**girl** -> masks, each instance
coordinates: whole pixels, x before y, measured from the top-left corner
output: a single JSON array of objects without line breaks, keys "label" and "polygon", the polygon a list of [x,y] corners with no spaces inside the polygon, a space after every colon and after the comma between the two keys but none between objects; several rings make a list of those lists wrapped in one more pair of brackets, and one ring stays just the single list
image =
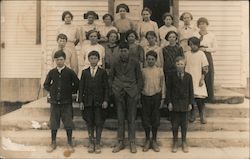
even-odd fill
[{"label": "girl", "polygon": [[114,62],[118,60],[120,55],[119,54],[119,47],[117,43],[118,43],[119,37],[118,32],[114,30],[110,30],[112,31],[109,31],[107,35],[108,41],[108,42],[105,46],[104,44],[105,52],[105,67],[107,72],[109,73],[112,66]]},{"label": "girl", "polygon": [[[206,124],[205,109],[205,98],[207,97],[207,93],[206,86],[204,82],[205,76],[208,71],[208,65],[209,65],[206,57],[203,51],[199,50],[200,44],[200,40],[196,37],[192,37],[188,40],[188,44],[191,48],[191,51],[189,51],[185,54],[187,63],[186,66],[186,72],[190,73],[191,74],[193,79],[194,95],[195,101],[198,107],[200,117],[200,121],[202,124]],[[191,114],[194,120],[194,105],[191,111]]]},{"label": "girl", "polygon": [[132,30],[128,30],[126,33],[126,39],[129,45],[129,56],[140,63],[141,68],[143,67],[144,59],[144,52],[143,48],[139,45],[135,43],[138,39],[138,35],[137,35],[136,31]]},{"label": "girl", "polygon": [[210,102],[212,102],[214,98],[214,69],[213,62],[212,53],[215,53],[217,49],[217,43],[215,35],[211,32],[207,31],[207,26],[208,28],[209,23],[207,19],[203,17],[202,17],[198,19],[197,23],[198,29],[199,27],[199,32],[197,32],[196,31],[195,36],[199,38],[201,42],[200,50],[202,50],[205,54],[207,58],[209,65],[209,71],[206,75],[205,77],[205,81],[207,89],[208,95],[207,101]]},{"label": "girl", "polygon": [[193,36],[194,36],[194,33],[197,32],[198,29],[193,25],[192,26],[191,22],[193,19],[193,18],[192,14],[188,12],[184,12],[180,17],[180,20],[184,22],[184,25],[179,28],[179,36],[180,44],[182,47],[184,51],[185,52],[190,50],[190,49],[187,44],[188,39]]},{"label": "girl", "polygon": [[99,19],[99,18],[98,14],[93,11],[88,11],[88,12],[83,14],[83,19],[87,19],[87,23],[84,24],[81,28],[81,44],[82,46],[86,44],[89,44],[89,41],[85,40],[87,39],[87,35],[86,35],[88,31],[93,30],[98,30],[98,28],[96,24],[93,22],[97,19]]},{"label": "girl", "polygon": [[[156,64],[155,64],[157,67],[161,67],[162,69],[163,65],[163,61],[162,48],[157,45],[157,36],[155,32],[153,31],[148,31],[146,34],[146,38],[148,42],[148,45],[145,46],[144,49],[145,54],[148,54],[146,53],[152,50],[156,52],[157,53],[157,57]],[[144,67],[147,67],[147,62],[145,62],[144,65]],[[146,55],[144,58],[146,59]]]},{"label": "girl", "polygon": [[72,13],[68,11],[64,11],[62,15],[62,21],[64,21],[64,24],[60,26],[57,30],[57,37],[59,34],[63,34],[67,36],[67,42],[65,48],[66,48],[73,54],[77,54],[75,46],[78,44],[80,37],[79,29],[74,25],[72,23],[73,17]]},{"label": "girl", "polygon": [[159,41],[159,32],[157,23],[151,20],[150,17],[152,13],[152,11],[148,8],[144,8],[141,13],[142,17],[142,23],[141,21],[138,25],[137,32],[139,36],[140,44],[143,47],[147,45],[146,33],[149,31],[153,31],[155,32],[157,37],[157,41]]},{"label": "girl", "polygon": [[119,33],[120,33],[120,42],[125,42],[126,37],[126,33],[127,31],[132,29],[133,31],[135,28],[131,20],[126,17],[126,14],[129,13],[129,9],[128,5],[127,5],[123,3],[121,4],[119,4],[116,8],[116,13],[119,13],[120,15],[120,19],[115,20],[114,22],[114,26],[117,28]]},{"label": "girl", "polygon": [[82,57],[81,59],[83,60],[81,65],[82,69],[80,71],[89,67],[90,65],[88,58],[88,54],[92,51],[97,51],[100,55],[100,59],[97,65],[101,67],[103,67],[105,52],[104,47],[102,45],[98,44],[98,40],[100,39],[100,33],[98,31],[94,30],[89,30],[91,31],[87,32],[87,40],[91,41],[90,42],[90,43],[85,45],[82,49],[81,54],[82,52]]},{"label": "girl", "polygon": [[107,35],[109,31],[113,30],[117,31],[117,28],[112,25],[113,20],[114,20],[112,15],[110,14],[105,14],[103,17],[103,21],[105,25],[101,27],[100,26],[100,31],[101,37],[100,42],[107,42],[108,40]]},{"label": "girl", "polygon": [[159,33],[161,42],[160,45],[162,48],[168,45],[170,43],[166,40],[165,39],[165,38],[167,34],[169,31],[173,31],[177,32],[177,28],[174,26],[173,25],[173,17],[172,15],[168,13],[164,13],[162,17],[162,21],[163,19],[165,26],[164,24],[161,28],[160,26]]}]

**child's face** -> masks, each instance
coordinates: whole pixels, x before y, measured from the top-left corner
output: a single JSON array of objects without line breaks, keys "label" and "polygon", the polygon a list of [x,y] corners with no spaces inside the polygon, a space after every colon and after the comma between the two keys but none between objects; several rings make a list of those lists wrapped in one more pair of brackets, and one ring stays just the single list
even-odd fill
[{"label": "child's face", "polygon": [[190,41],[189,44],[190,47],[192,52],[196,52],[200,49],[199,48],[198,46],[194,44]]},{"label": "child's face", "polygon": [[72,19],[70,15],[68,13],[66,16],[65,14],[64,20],[65,24],[71,24]]},{"label": "child's face", "polygon": [[207,28],[207,23],[203,22],[200,22],[198,26],[200,30],[206,30]]},{"label": "child's face", "polygon": [[88,24],[93,24],[95,19],[94,15],[88,15]]},{"label": "child's face", "polygon": [[150,19],[151,14],[147,11],[143,11],[142,13],[142,17],[144,21],[149,21]]},{"label": "child's face", "polygon": [[117,41],[117,34],[113,33],[110,34],[108,39],[110,43],[116,43]]},{"label": "child's face", "polygon": [[178,72],[183,72],[185,68],[185,60],[180,60],[176,62],[176,67]]},{"label": "child's face", "polygon": [[67,42],[66,39],[63,39],[59,38],[57,42],[58,42],[59,49],[60,48],[64,48]]},{"label": "child's face", "polygon": [[154,56],[148,55],[146,59],[147,63],[149,67],[153,67],[154,66],[156,62],[156,58]]},{"label": "child's face", "polygon": [[96,32],[94,32],[89,35],[89,39],[91,43],[92,44],[96,44],[98,41],[98,37]]},{"label": "child's face", "polygon": [[164,20],[165,25],[167,26],[171,26],[173,21],[171,17],[170,16],[166,16],[166,18]]},{"label": "child's face", "polygon": [[136,36],[132,33],[130,35],[129,33],[127,40],[129,41],[127,42],[131,44],[135,42],[136,38]]},{"label": "child's face", "polygon": [[64,66],[65,61],[64,57],[57,57],[59,58],[55,58],[55,60],[57,67],[61,68],[62,67]]},{"label": "child's face", "polygon": [[126,16],[127,11],[126,10],[125,8],[120,8],[119,11],[120,16],[123,18],[127,17]]},{"label": "child's face", "polygon": [[177,38],[176,34],[173,33],[168,36],[168,40],[170,44],[175,44],[177,40]]},{"label": "child's face", "polygon": [[106,26],[110,26],[112,23],[111,17],[110,16],[106,16],[103,21],[104,21],[104,22]]},{"label": "child's face", "polygon": [[184,24],[189,25],[191,21],[191,16],[189,14],[185,14],[183,17]]},{"label": "child's face", "polygon": [[149,43],[149,45],[155,45],[156,41],[156,37],[151,35],[149,35],[146,37]]},{"label": "child's face", "polygon": [[94,56],[90,56],[88,59],[90,63],[91,66],[94,67],[96,66],[99,61],[99,58],[98,57],[93,55]]},{"label": "child's face", "polygon": [[129,50],[126,48],[121,48],[119,49],[120,53],[120,56],[122,60],[124,60],[128,59],[129,55]]}]

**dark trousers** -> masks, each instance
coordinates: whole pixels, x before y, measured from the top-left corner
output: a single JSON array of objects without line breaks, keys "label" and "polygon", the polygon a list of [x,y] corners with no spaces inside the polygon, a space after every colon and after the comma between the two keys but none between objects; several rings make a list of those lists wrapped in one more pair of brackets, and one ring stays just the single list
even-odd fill
[{"label": "dark trousers", "polygon": [[186,140],[186,136],[188,125],[188,112],[178,112],[172,111],[171,114],[171,120],[173,136],[174,140],[177,140],[178,138],[178,132],[180,126],[181,128],[181,133],[183,142],[184,141]]},{"label": "dark trousers", "polygon": [[50,115],[50,129],[53,130],[58,130],[56,129],[60,128],[60,120],[62,120],[65,129],[74,129],[73,116],[73,108],[71,103],[69,104],[51,104]]},{"label": "dark trousers", "polygon": [[118,139],[119,141],[123,141],[125,137],[125,120],[127,117],[128,125],[128,137],[130,142],[135,142],[135,136],[136,130],[135,126],[136,113],[137,109],[136,105],[138,101],[138,97],[130,97],[124,90],[123,92],[117,93],[115,93],[115,100],[117,108],[118,129]]},{"label": "dark trousers", "polygon": [[106,110],[101,108],[101,106],[97,107],[92,106],[88,107],[85,107],[83,111],[82,112],[82,117],[86,122],[86,124],[88,128],[89,141],[90,139],[91,143],[94,139],[94,132],[96,129],[96,143],[99,144],[100,144],[101,136],[103,128],[103,125],[105,121],[106,114]]},{"label": "dark trousers", "polygon": [[205,82],[208,94],[208,96],[206,100],[208,102],[212,102],[214,98],[214,71],[213,60],[212,56],[210,52],[205,52],[205,54],[209,64],[209,70],[205,77]]},{"label": "dark trousers", "polygon": [[161,93],[158,93],[152,96],[146,96],[142,94],[141,98],[142,104],[142,123],[145,129],[146,128],[152,128],[150,127],[158,128],[160,124],[160,110],[159,110],[161,99]]}]

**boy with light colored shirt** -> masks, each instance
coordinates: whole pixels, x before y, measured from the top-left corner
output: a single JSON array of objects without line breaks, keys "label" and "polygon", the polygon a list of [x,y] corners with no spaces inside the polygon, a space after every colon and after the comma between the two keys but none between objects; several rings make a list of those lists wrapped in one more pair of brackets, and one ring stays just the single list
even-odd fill
[{"label": "boy with light colored shirt", "polygon": [[[147,67],[142,70],[142,74],[144,83],[144,86],[142,92],[142,121],[144,129],[145,129],[146,141],[144,145],[143,150],[144,152],[148,151],[150,147],[156,152],[160,151],[159,147],[156,141],[157,137],[157,131],[160,124],[160,109],[163,106],[165,97],[165,80],[163,70],[155,65],[157,60],[157,53],[154,51],[149,51],[146,55]],[[150,143],[150,129],[152,133],[152,143]]]}]

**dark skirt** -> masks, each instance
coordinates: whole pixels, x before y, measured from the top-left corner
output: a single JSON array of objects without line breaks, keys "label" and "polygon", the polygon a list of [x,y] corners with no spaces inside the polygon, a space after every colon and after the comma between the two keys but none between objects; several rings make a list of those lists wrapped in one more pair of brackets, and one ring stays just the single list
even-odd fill
[{"label": "dark skirt", "polygon": [[205,52],[205,54],[209,64],[209,70],[205,77],[205,82],[208,94],[208,96],[206,100],[206,102],[210,102],[209,103],[213,102],[214,98],[214,69],[213,60],[211,52]]}]

